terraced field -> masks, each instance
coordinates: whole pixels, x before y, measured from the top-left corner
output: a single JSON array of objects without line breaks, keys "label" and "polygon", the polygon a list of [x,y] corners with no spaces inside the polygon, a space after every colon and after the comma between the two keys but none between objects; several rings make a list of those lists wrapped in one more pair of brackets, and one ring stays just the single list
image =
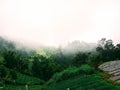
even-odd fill
[{"label": "terraced field", "polygon": [[28,89],[26,89],[26,87],[22,85],[23,86],[13,86],[9,85],[11,86],[6,86],[4,89],[0,88],[0,90],[37,90],[41,90],[41,86],[38,85],[34,86],[36,85],[32,86],[29,86]]},{"label": "terraced field", "polygon": [[118,61],[113,61],[107,62],[99,66],[100,69],[106,72],[111,75],[110,80],[115,81],[120,83],[120,60],[116,60]]},{"label": "terraced field", "polygon": [[[75,77],[68,80],[65,80],[57,83],[53,83],[48,86],[44,85],[44,86],[37,85],[29,86],[29,90],[120,90],[120,87],[115,85],[110,82],[104,80],[101,76],[96,74],[91,74],[93,75],[89,75],[79,76]],[[5,90],[26,90],[26,89],[25,85],[21,85],[23,86],[7,86],[6,85]],[[4,90],[2,89],[0,89],[0,90]]]},{"label": "terraced field", "polygon": [[37,84],[38,84],[38,85],[42,83],[43,83],[45,82],[41,80],[38,78],[34,77],[23,74],[22,74],[18,72],[17,73],[17,77],[18,77],[16,81],[18,84],[24,85],[29,84],[34,84],[32,85]]},{"label": "terraced field", "polygon": [[111,83],[106,81],[99,76],[94,74],[95,75],[83,76],[75,77],[75,78],[67,80],[54,84],[51,85],[47,88],[44,90],[120,90],[119,88],[115,86]]}]

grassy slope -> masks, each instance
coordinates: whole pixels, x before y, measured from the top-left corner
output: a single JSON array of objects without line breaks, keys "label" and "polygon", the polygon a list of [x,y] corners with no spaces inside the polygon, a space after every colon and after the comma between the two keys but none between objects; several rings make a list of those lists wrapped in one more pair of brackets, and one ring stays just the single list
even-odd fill
[{"label": "grassy slope", "polygon": [[[90,74],[86,73],[85,71],[88,71],[93,69],[87,66],[85,64],[84,67],[76,68],[75,67],[69,68],[59,73],[58,73],[49,80],[51,81],[52,79],[52,82],[47,85],[39,86],[41,85],[36,86],[36,85],[29,84],[29,90],[67,90],[68,87],[71,90],[120,90],[120,86],[119,86],[116,84],[112,84],[112,82],[104,80],[102,77],[103,77],[103,74],[95,72]],[[26,83],[33,82],[33,84],[40,83],[40,82],[37,78],[28,76],[20,73],[17,73],[19,78],[17,80],[20,84],[24,84]],[[19,90],[20,87],[21,90],[25,90],[25,85],[21,85],[23,86],[8,86],[7,85],[6,90]],[[84,72],[84,74],[80,74],[81,70],[83,70]]]},{"label": "grassy slope", "polygon": [[17,73],[18,79],[16,81],[20,84],[40,84],[44,82],[44,81],[41,80],[35,77],[30,76],[19,73]]},{"label": "grassy slope", "polygon": [[[5,90],[26,90],[25,84],[24,86],[7,86],[6,85]],[[35,86],[31,86],[27,87],[30,89],[28,90],[42,90],[40,89],[41,87],[42,86],[33,85]],[[2,89],[0,89],[0,90],[4,90]]]},{"label": "grassy slope", "polygon": [[[17,76],[16,85],[14,82],[13,84],[11,83],[11,85],[7,85],[5,86],[5,90],[26,90],[26,89],[25,85],[28,84],[30,85],[28,85],[29,89],[30,90],[41,90],[40,87],[41,89],[41,85],[40,84],[44,83],[44,81],[39,79],[39,78],[34,77],[30,76],[17,72]],[[1,87],[0,90],[3,90]],[[39,84],[37,85],[34,84]],[[12,82],[14,81],[10,81]],[[17,85],[18,84],[20,85]]]},{"label": "grassy slope", "polygon": [[120,90],[119,88],[109,82],[106,81],[101,78],[100,76],[93,74],[94,75],[82,76],[76,77],[72,79],[67,80],[59,82],[60,83],[53,84],[46,88],[45,90],[67,90],[67,88],[70,88],[70,90]]},{"label": "grassy slope", "polygon": [[[118,86],[114,85],[110,82],[106,81],[105,80],[101,78],[101,76],[95,74],[91,75],[87,75],[81,76],[77,76],[68,80],[65,80],[58,83],[52,84],[48,86],[45,87],[47,88],[41,89],[41,86],[37,85],[39,86],[33,85],[35,86],[29,86],[29,90],[67,90],[67,88],[70,88],[70,90],[120,90],[120,88]],[[7,90],[26,90],[25,87],[26,86],[8,86],[4,89]],[[0,90],[2,90],[1,88]]]}]

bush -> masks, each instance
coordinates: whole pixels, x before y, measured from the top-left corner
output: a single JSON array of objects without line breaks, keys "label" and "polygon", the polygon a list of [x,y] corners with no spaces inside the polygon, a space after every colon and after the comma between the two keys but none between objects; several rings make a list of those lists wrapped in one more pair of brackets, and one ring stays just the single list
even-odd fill
[{"label": "bush", "polygon": [[68,68],[65,70],[59,73],[54,74],[52,78],[46,83],[49,84],[54,83],[64,80],[66,80],[73,77],[81,75],[86,75],[93,74],[95,70],[93,69],[95,68],[93,68],[88,65],[82,65],[82,66],[78,68],[76,67],[72,67]]},{"label": "bush", "polygon": [[0,81],[0,87],[4,86],[3,85],[2,81]]},{"label": "bush", "polygon": [[86,64],[87,65],[83,65],[79,68],[83,71],[84,74],[91,74],[95,72],[94,68],[93,68]]},{"label": "bush", "polygon": [[44,81],[38,78],[30,76],[17,72],[17,76],[16,83],[19,84],[24,85],[28,84],[35,85],[43,84],[44,82]]}]

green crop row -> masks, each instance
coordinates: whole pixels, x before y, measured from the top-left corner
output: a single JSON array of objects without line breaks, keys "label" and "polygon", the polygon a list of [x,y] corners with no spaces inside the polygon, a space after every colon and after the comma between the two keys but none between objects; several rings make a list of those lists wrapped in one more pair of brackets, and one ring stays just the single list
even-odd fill
[{"label": "green crop row", "polygon": [[96,75],[90,75],[86,76],[81,76],[73,79],[67,80],[54,84],[51,85],[47,88],[44,90],[67,90],[68,87],[70,90],[120,90],[120,89],[119,89],[109,82],[106,81],[99,77],[96,77]]}]

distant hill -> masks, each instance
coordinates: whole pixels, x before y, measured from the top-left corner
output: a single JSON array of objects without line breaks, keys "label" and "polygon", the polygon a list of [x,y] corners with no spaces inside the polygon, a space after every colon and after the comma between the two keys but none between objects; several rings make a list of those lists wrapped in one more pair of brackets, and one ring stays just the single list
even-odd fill
[{"label": "distant hill", "polygon": [[63,48],[64,53],[73,53],[84,52],[88,52],[95,51],[95,49],[97,46],[97,44],[95,43],[89,43],[77,41],[72,41],[74,42],[69,43],[64,47]]}]

